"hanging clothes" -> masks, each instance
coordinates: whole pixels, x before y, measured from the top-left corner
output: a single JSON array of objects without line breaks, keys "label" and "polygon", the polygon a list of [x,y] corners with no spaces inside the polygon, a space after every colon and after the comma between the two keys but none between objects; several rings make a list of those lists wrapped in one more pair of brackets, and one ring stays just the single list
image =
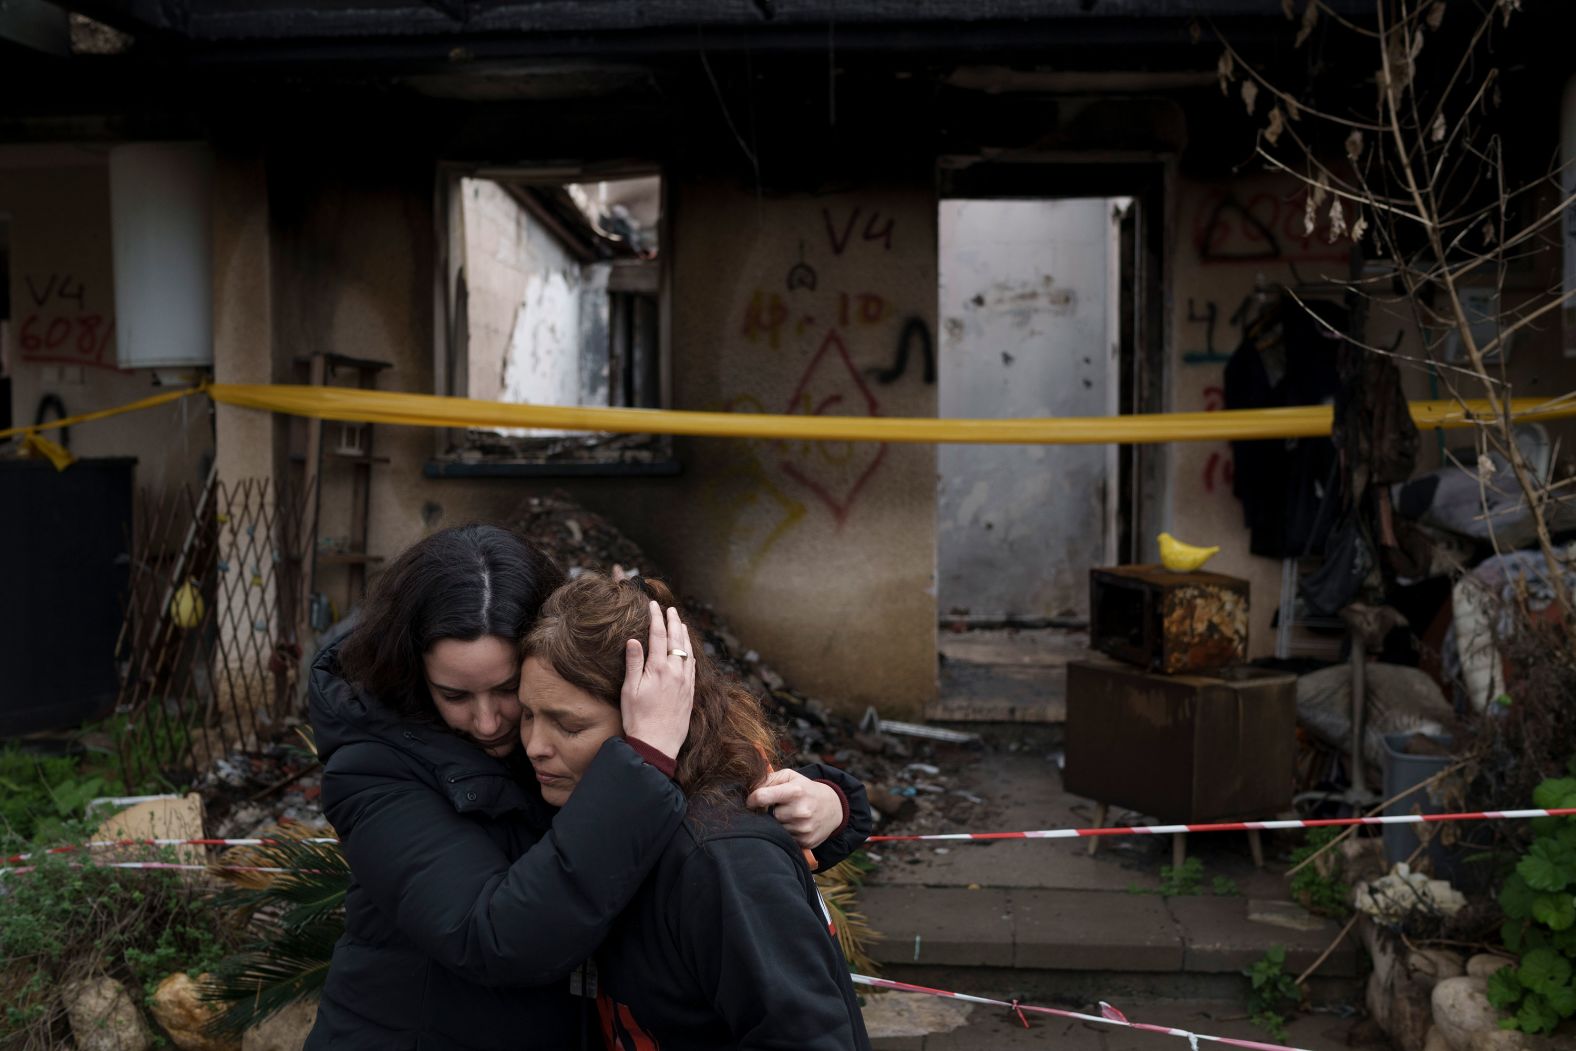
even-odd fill
[{"label": "hanging clothes", "polygon": [[[1226,409],[1263,408],[1331,403],[1341,388],[1336,356],[1338,340],[1329,327],[1344,333],[1348,318],[1345,309],[1322,300],[1307,303],[1317,316],[1277,295],[1265,297],[1260,310],[1244,320],[1242,341],[1224,368],[1224,396]],[[1252,554],[1274,558],[1297,557],[1324,544],[1319,515],[1332,474],[1334,447],[1328,438],[1232,442],[1235,475],[1232,491],[1242,503]]]}]

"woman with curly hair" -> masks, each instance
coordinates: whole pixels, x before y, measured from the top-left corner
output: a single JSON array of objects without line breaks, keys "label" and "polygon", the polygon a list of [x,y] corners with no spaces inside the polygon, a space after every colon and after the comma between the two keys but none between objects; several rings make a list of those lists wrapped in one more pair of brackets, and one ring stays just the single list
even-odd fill
[{"label": "woman with curly hair", "polygon": [[[865,1049],[869,1045],[847,967],[810,872],[813,862],[775,820],[746,806],[751,791],[771,776],[775,742],[756,699],[738,683],[722,677],[702,652],[690,654],[696,684],[688,736],[678,752],[674,779],[689,801],[687,815],[596,954],[599,1011],[605,1040],[612,1051],[720,1051],[725,1048]],[[625,641],[645,633],[656,604],[672,605],[672,595],[660,582],[621,581],[589,573],[553,592],[523,646],[521,739],[546,802],[563,808],[577,797],[603,743],[624,732],[623,688],[639,668],[636,652]]]}]

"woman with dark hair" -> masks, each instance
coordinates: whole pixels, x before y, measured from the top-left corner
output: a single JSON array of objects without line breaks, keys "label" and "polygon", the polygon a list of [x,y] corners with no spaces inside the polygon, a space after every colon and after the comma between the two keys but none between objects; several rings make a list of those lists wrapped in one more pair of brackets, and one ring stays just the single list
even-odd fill
[{"label": "woman with dark hair", "polygon": [[[311,716],[324,769],[321,798],[354,874],[346,900],[346,932],[336,946],[308,1049],[554,1049],[582,1047],[593,1024],[591,1001],[571,996],[571,974],[591,955],[684,819],[685,797],[670,775],[689,728],[695,675],[691,643],[676,610],[650,605],[640,634],[618,642],[628,664],[619,696],[630,717],[587,760],[577,805],[556,810],[545,804],[529,763],[519,754],[519,643],[562,576],[544,555],[506,529],[475,525],[440,531],[406,550],[379,579],[356,628],[315,660],[310,681]],[[863,837],[848,830],[848,794],[863,804],[860,786],[839,772],[817,766],[783,780],[763,790],[796,837],[828,859],[845,856]]]},{"label": "woman with dark hair", "polygon": [[[775,742],[757,700],[738,683],[722,678],[703,653],[696,653],[694,707],[674,777],[690,803],[687,815],[596,955],[599,1015],[609,1051],[720,1051],[734,1048],[845,1051],[870,1047],[848,969],[801,849],[774,820],[749,808],[749,793],[771,775]],[[521,738],[546,802],[569,813],[590,789],[599,750],[628,729],[627,684],[632,670],[625,661],[623,639],[648,629],[658,602],[670,605],[673,597],[660,582],[620,581],[589,573],[553,592],[523,646]]]}]

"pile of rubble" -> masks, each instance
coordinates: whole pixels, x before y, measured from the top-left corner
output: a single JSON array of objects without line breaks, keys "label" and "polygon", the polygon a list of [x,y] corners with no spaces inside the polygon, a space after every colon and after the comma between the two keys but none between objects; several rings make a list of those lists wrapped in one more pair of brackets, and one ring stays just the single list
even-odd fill
[{"label": "pile of rubble", "polygon": [[311,751],[291,738],[248,753],[236,752],[220,757],[199,778],[195,787],[203,797],[209,835],[219,838],[251,838],[281,823],[293,823],[315,828],[327,828],[320,801],[321,770]]}]

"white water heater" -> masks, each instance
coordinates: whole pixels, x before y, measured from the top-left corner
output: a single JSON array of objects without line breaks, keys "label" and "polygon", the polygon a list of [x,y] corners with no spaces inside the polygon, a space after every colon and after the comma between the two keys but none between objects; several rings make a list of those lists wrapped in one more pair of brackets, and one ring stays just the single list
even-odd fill
[{"label": "white water heater", "polygon": [[212,150],[203,142],[129,144],[111,148],[109,162],[117,361],[121,368],[173,368],[211,365],[213,359],[212,250],[211,242],[214,165]]}]

